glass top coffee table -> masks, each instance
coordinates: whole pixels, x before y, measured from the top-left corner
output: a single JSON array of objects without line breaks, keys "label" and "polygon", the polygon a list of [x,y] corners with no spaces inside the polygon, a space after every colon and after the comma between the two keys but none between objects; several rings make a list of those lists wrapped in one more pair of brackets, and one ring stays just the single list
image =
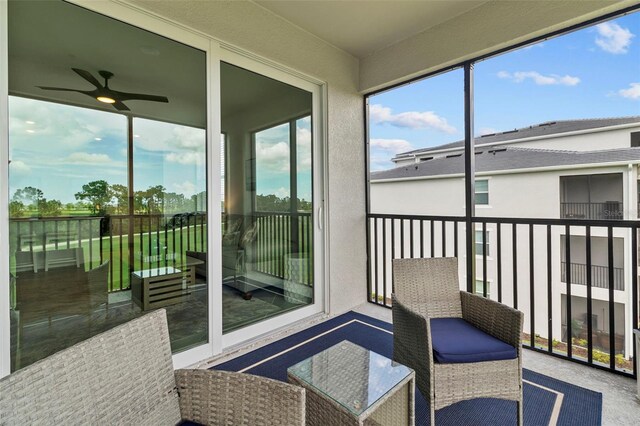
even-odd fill
[{"label": "glass top coffee table", "polygon": [[413,370],[390,359],[345,340],[287,369],[289,382],[304,387],[306,391],[306,424],[311,425],[361,425],[368,424],[391,425],[414,425],[415,374]]}]

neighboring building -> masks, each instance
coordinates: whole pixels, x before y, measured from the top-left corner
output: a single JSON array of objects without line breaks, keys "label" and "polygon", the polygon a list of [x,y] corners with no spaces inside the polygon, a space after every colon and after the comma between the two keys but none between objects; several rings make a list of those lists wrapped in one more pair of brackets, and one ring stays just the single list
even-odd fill
[{"label": "neighboring building", "polygon": [[[620,220],[638,218],[638,170],[640,163],[640,116],[620,118],[549,122],[512,131],[477,137],[475,152],[476,174],[476,216],[489,217],[609,219]],[[371,173],[371,212],[413,215],[465,215],[463,141],[399,154],[393,160],[398,167]],[[631,232],[623,228],[613,228],[614,300],[616,347],[628,357],[632,353],[631,340],[621,338],[632,333],[631,281]],[[609,332],[608,254],[607,228],[591,228],[592,322],[594,332]],[[563,318],[553,322],[553,339],[562,340],[566,337],[566,231],[564,226],[551,226],[552,318]],[[587,272],[585,227],[572,226],[570,232],[573,330],[586,322]],[[535,333],[547,339],[547,226],[537,225],[534,230]],[[517,231],[518,308],[525,312],[525,331],[530,330],[529,299],[529,228],[519,224]],[[501,224],[502,300],[511,301],[513,296],[512,224]],[[497,291],[497,223],[488,223],[487,228],[487,293],[495,298]],[[476,224],[476,292],[483,293],[482,227]],[[464,232],[458,232],[458,247],[464,247]],[[441,233],[436,229],[434,233],[437,248],[441,241]],[[448,231],[447,244],[452,247],[453,233]],[[465,262],[461,262],[461,276]],[[458,255],[464,258],[464,250]]]}]

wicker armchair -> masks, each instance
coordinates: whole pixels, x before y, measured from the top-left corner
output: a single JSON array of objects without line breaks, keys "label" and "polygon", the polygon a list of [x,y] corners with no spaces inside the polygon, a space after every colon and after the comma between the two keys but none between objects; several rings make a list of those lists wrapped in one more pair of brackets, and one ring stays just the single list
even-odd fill
[{"label": "wicker armchair", "polygon": [[[435,258],[430,259],[397,259],[393,261],[394,294],[392,294],[392,310],[394,330],[394,340],[393,359],[416,370],[416,384],[430,407],[431,426],[435,424],[435,411],[460,401],[477,398],[490,397],[517,401],[518,424],[522,425],[522,385],[521,338],[523,313],[491,300],[459,290],[457,258]],[[515,353],[515,359],[447,363],[437,362],[434,351],[431,320],[435,318],[460,318],[485,333],[508,344]]]},{"label": "wicker armchair", "polygon": [[267,378],[240,373],[204,370],[173,370],[165,310],[158,310],[105,332],[35,363],[0,380],[0,425],[19,424],[173,425],[183,421],[214,425],[305,425],[305,392],[302,388]]}]

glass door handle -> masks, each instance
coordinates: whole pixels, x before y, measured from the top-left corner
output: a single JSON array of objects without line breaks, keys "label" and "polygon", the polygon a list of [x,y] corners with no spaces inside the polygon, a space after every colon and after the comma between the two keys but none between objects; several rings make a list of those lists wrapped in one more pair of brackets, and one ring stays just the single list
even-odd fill
[{"label": "glass door handle", "polygon": [[317,218],[318,223],[318,227],[321,231],[323,228],[323,216],[324,210],[323,212],[323,207],[319,207],[318,210],[318,220]]}]

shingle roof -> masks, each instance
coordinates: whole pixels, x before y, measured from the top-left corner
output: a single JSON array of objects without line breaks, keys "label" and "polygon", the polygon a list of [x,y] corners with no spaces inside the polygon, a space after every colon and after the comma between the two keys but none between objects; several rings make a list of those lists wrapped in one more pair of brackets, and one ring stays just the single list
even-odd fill
[{"label": "shingle roof", "polygon": [[[553,166],[566,166],[605,163],[623,162],[640,163],[640,147],[619,149],[591,151],[574,151],[552,150],[506,146],[500,147],[486,147],[482,149],[476,149],[475,164],[477,172],[485,172],[520,169],[539,168]],[[451,156],[441,157],[422,162],[371,173],[371,180],[406,178],[458,174],[464,173],[464,156],[460,154],[454,154]]]},{"label": "shingle roof", "polygon": [[[509,131],[477,137],[475,140],[475,145],[480,146],[499,142],[514,141],[525,138],[538,137],[570,132],[634,123],[640,123],[640,116],[628,116],[630,117],[607,118],[572,120],[566,120],[547,122]],[[455,148],[460,148],[464,146],[464,140],[433,147],[419,149],[398,154],[395,159],[411,156],[436,150]]]}]

